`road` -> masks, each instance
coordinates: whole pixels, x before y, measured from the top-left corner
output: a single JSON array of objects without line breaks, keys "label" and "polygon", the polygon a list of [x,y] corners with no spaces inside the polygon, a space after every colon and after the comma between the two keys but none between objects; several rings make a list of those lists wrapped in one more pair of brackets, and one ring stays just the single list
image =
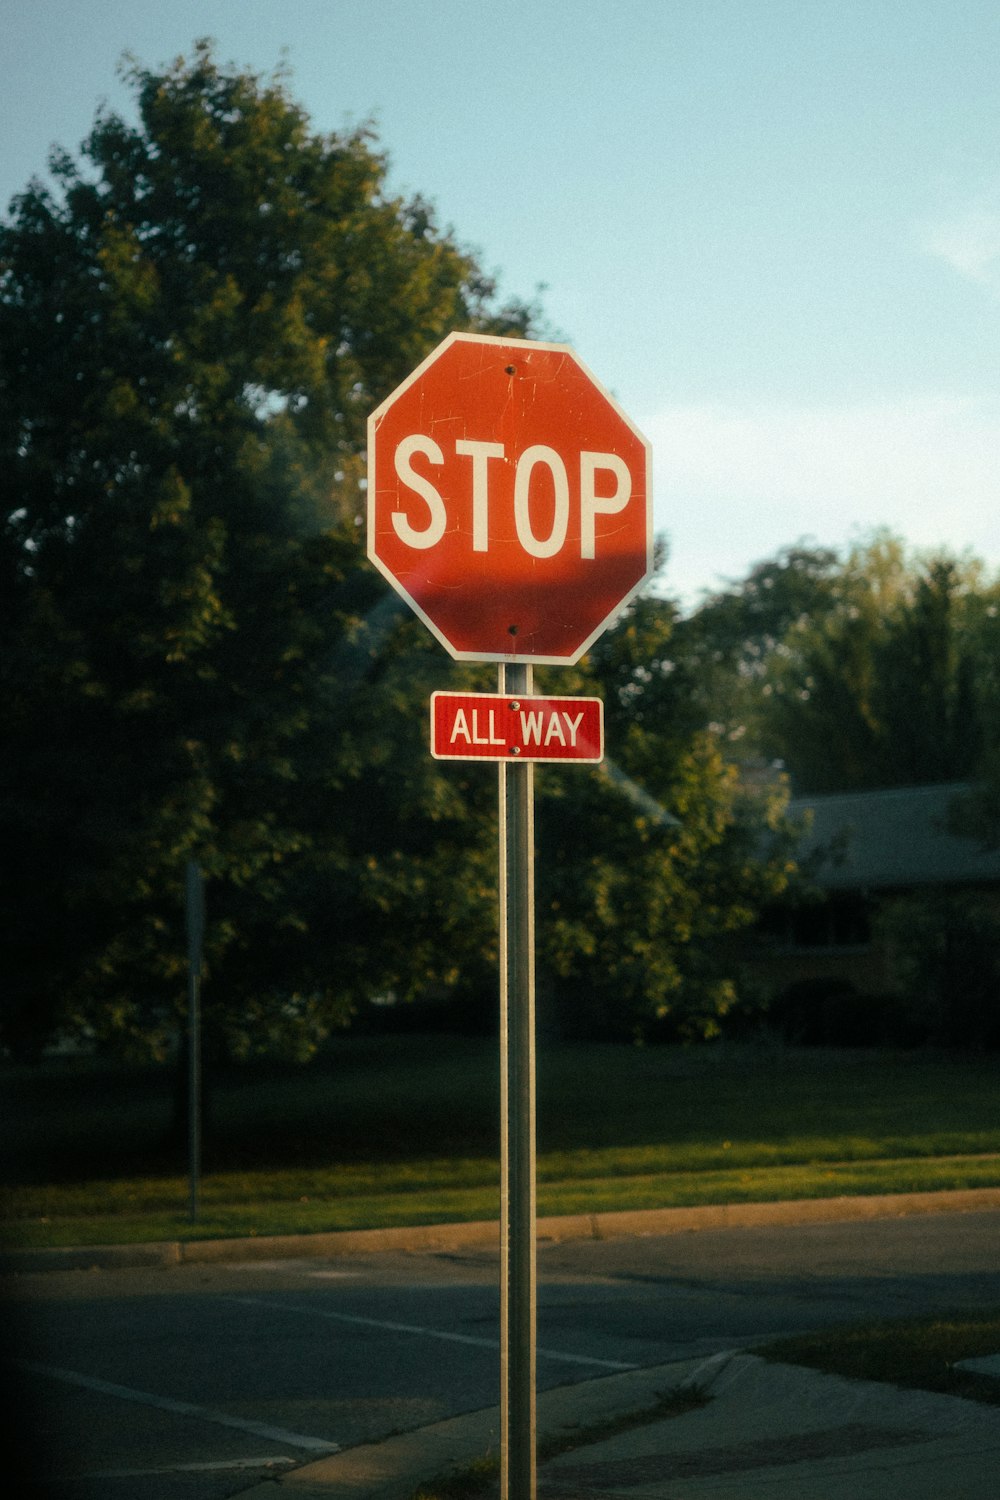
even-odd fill
[{"label": "road", "polygon": [[[499,1382],[497,1260],[485,1250],[455,1254],[385,1254],[350,1260],[289,1260],[147,1270],[51,1273],[13,1278],[5,1305],[12,1390],[6,1408],[16,1423],[8,1442],[26,1434],[48,1496],[75,1500],[219,1500],[322,1453],[496,1403]],[[1000,1212],[991,1212],[541,1245],[539,1251],[538,1379],[540,1388],[761,1342],[776,1335],[872,1317],[898,1317],[1000,1302]]]}]

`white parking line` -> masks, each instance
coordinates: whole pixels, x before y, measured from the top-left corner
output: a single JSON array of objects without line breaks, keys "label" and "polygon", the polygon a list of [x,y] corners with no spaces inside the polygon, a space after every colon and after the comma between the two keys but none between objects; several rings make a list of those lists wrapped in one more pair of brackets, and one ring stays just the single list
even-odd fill
[{"label": "white parking line", "polygon": [[[223,1295],[220,1300],[281,1311],[353,1325],[432,1338],[490,1350],[498,1350],[501,1344],[496,1340],[461,1334],[428,1327],[341,1313],[262,1298]],[[636,1364],[537,1348],[538,1357],[571,1364],[581,1364],[622,1371],[638,1369]]]},{"label": "white parking line", "polygon": [[9,1362],[15,1367],[99,1393],[222,1426],[232,1428],[307,1451],[329,1453],[340,1451],[340,1445],[327,1440],[295,1433],[270,1425],[232,1417],[202,1406],[118,1385],[95,1377],[29,1360],[15,1359]]}]

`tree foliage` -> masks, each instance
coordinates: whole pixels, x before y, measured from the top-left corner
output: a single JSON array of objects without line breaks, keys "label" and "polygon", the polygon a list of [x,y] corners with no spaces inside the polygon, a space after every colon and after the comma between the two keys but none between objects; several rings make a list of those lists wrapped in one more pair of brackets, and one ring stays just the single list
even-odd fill
[{"label": "tree foliage", "polygon": [[977,774],[989,743],[989,722],[996,713],[995,670],[989,665],[987,640],[1000,593],[976,562],[941,556],[912,558],[898,539],[880,533],[841,559],[827,551],[793,549],[754,570],[744,584],[706,603],[691,624],[716,655],[716,698],[730,742],[743,741],[753,754],[786,764],[798,791],[816,793],[960,780]]},{"label": "tree foliage", "polygon": [[[184,959],[178,920],[184,860],[196,855],[211,881],[209,948],[214,1017],[231,1040],[248,1037],[248,996],[280,997],[288,1026],[305,1037],[348,1010],[376,954],[393,952],[395,924],[384,919],[393,862],[356,824],[366,753],[384,764],[385,744],[365,745],[343,700],[352,669],[383,729],[391,684],[373,708],[368,617],[383,592],[360,556],[359,488],[366,413],[452,327],[527,330],[530,309],[496,306],[495,288],[422,203],[387,196],[384,161],[366,128],[340,136],[317,135],[283,83],[218,66],[205,43],[161,73],[127,65],[139,119],[100,114],[78,162],[56,152],[53,190],[36,181],[15,200],[0,237],[0,452],[5,478],[0,587],[9,643],[0,669],[9,725],[0,780],[5,849],[3,905],[10,957],[6,1034],[35,1035],[69,1022],[146,1040],[169,1031]],[[435,787],[418,786],[408,822],[439,828]],[[360,953],[359,902],[372,930]]]},{"label": "tree foliage", "polygon": [[[360,524],[364,426],[369,411],[452,329],[531,335],[539,314],[522,303],[499,304],[495,286],[420,198],[394,198],[371,130],[318,135],[278,74],[268,79],[219,64],[204,43],[159,72],[127,63],[137,118],[100,113],[79,157],[53,155],[54,186],[32,181],[0,228],[0,459],[5,477],[0,579],[5,642],[0,681],[9,723],[0,761],[6,1046],[27,1046],[67,1028],[157,1053],[175,1036],[184,996],[183,884],[186,861],[196,858],[208,879],[205,1015],[214,1044],[236,1053],[280,1049],[306,1057],[326,1032],[372,998],[398,1002],[496,987],[496,781],[483,767],[435,764],[426,752],[426,702],[432,687],[491,687],[479,671],[450,664],[364,561]],[[675,1034],[710,1034],[735,995],[729,940],[787,876],[784,856],[760,862],[757,830],[779,818],[775,804],[746,804],[698,703],[697,656],[669,604],[644,599],[557,688],[605,694],[614,772],[541,777],[540,947],[564,1018],[575,995],[606,1033],[640,1033],[667,1021]]]},{"label": "tree foliage", "polygon": [[718,736],[704,726],[697,684],[699,665],[672,604],[651,596],[638,601],[619,624],[600,639],[578,671],[576,688],[604,699],[611,768],[587,778],[544,775],[539,816],[539,945],[551,979],[554,1002],[563,1030],[617,1036],[695,1039],[715,1036],[740,999],[740,940],[763,906],[785,890],[791,871],[792,834],[783,816],[786,795],[781,785],[749,791],[724,755]]},{"label": "tree foliage", "polygon": [[753,567],[745,579],[710,597],[682,624],[686,649],[698,662],[694,686],[705,721],[728,747],[730,756],[746,765],[771,753],[766,710],[776,663],[788,652],[787,639],[794,631],[822,618],[835,603],[840,561],[834,550],[800,545],[787,548]]},{"label": "tree foliage", "polygon": [[937,1046],[995,1049],[1000,1045],[1000,1017],[997,1010],[997,995],[1000,990],[1000,914],[991,896],[967,891],[932,889],[890,899],[880,914],[880,929],[892,952],[907,1003],[907,1025],[921,1040]]}]

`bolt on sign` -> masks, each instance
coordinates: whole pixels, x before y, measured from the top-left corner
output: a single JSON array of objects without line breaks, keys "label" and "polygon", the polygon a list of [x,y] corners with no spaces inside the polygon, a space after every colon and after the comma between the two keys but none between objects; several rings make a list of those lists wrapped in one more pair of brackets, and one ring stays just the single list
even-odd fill
[{"label": "bolt on sign", "polygon": [[553,698],[530,694],[520,699],[501,694],[467,694],[436,692],[431,697],[431,755],[440,759],[479,760],[502,760],[518,758],[526,762],[573,762],[595,764],[603,759],[603,701],[592,698]]},{"label": "bolt on sign", "polygon": [[455,333],[446,338],[369,418],[368,556],[456,659],[570,664],[576,662],[642,586],[652,567],[650,452],[648,441],[567,346]]}]

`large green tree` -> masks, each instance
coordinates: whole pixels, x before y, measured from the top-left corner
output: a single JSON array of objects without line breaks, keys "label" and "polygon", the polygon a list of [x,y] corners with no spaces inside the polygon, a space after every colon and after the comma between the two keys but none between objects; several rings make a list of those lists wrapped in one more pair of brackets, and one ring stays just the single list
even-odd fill
[{"label": "large green tree", "polygon": [[806,625],[816,625],[837,605],[842,561],[834,550],[797,544],[754,566],[746,577],[707,597],[700,606],[679,624],[686,653],[698,663],[692,686],[705,722],[728,748],[732,758],[746,765],[773,756],[773,737],[769,732],[767,709],[776,666],[788,652],[788,640]]},{"label": "large green tree", "polygon": [[725,741],[713,726],[706,727],[699,685],[703,662],[672,603],[651,595],[636,601],[619,624],[600,639],[571,679],[573,690],[593,693],[604,699],[609,762],[600,773],[546,772],[539,778],[539,942],[545,976],[542,993],[564,1031],[636,1038],[705,1039],[718,1035],[734,1009],[749,999],[741,960],[746,934],[762,908],[785,891],[792,871],[793,832],[784,818],[786,791],[780,784],[748,788],[725,753]]},{"label": "large green tree", "polygon": [[[360,483],[366,414],[448,330],[462,326],[525,333],[532,314],[523,306],[498,307],[493,285],[421,202],[388,194],[385,163],[368,130],[319,135],[278,76],[264,79],[218,63],[204,43],[161,72],[126,64],[137,119],[102,112],[78,159],[54,153],[52,188],[33,180],[0,228],[0,469],[4,475],[0,597],[5,629],[0,681],[7,722],[0,773],[5,980],[4,1033],[12,1043],[70,1024],[151,1042],[170,1033],[183,970],[180,900],[185,859],[197,857],[210,879],[208,951],[214,1024],[236,1046],[276,1030],[303,1042],[346,1013],[362,988],[394,978],[407,925],[387,915],[401,860],[419,868],[452,834],[464,848],[473,837],[427,776],[407,788],[407,810],[384,767],[394,732],[392,671],[377,659],[380,586],[360,556]],[[404,837],[371,840],[371,825],[406,824]],[[386,800],[364,828],[357,809],[383,792]],[[461,859],[440,859],[454,886]]]},{"label": "large green tree", "polygon": [[900,540],[881,532],[843,557],[828,552],[795,548],[753,570],[743,583],[707,602],[689,624],[711,666],[706,707],[719,718],[736,757],[749,753],[786,765],[797,790],[815,793],[929,783],[974,777],[982,767],[996,710],[995,668],[990,664],[990,642],[1000,591],[974,560],[912,556]]},{"label": "large green tree", "polygon": [[[496,780],[484,767],[436,764],[426,752],[426,701],[433,687],[492,687],[488,674],[452,664],[364,561],[361,528],[364,422],[371,409],[451,329],[531,335],[538,313],[519,303],[499,306],[494,286],[421,201],[388,194],[385,162],[368,130],[318,135],[279,76],[265,79],[219,64],[206,44],[159,72],[127,65],[137,118],[100,114],[79,160],[56,153],[52,188],[33,181],[0,227],[0,466],[4,475],[0,592],[5,641],[0,680],[7,721],[0,765],[0,908],[5,956],[2,1040],[17,1047],[72,1027],[156,1052],[175,1034],[184,999],[184,864],[197,858],[208,878],[206,1021],[218,1044],[236,1052],[280,1047],[304,1057],[330,1028],[372,997],[400,1002],[496,988]],[[732,938],[786,878],[786,857],[759,860],[759,829],[779,816],[773,802],[747,803],[700,711],[697,663],[669,603],[644,598],[557,689],[605,695],[612,770],[540,777],[539,964],[565,1023],[577,1005],[604,1033],[709,1035],[735,998]]]}]

